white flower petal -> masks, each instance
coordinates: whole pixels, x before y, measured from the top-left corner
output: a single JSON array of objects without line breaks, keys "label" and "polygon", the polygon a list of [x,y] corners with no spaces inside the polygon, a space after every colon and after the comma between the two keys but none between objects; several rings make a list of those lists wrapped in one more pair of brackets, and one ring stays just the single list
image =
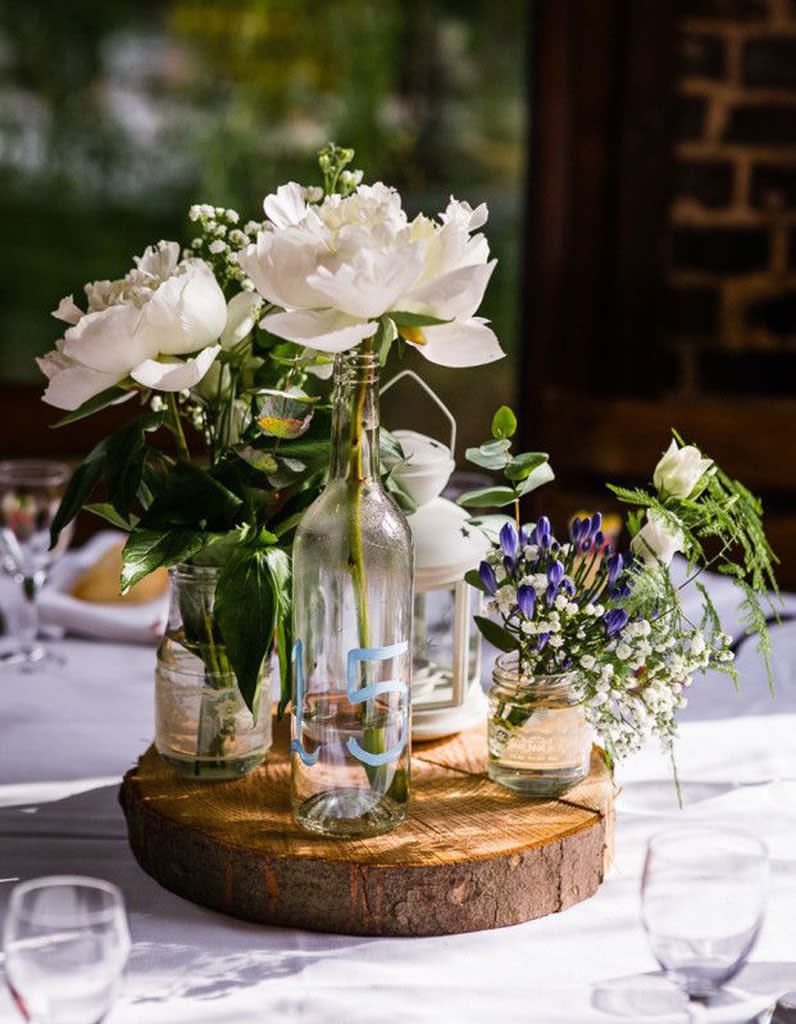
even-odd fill
[{"label": "white flower petal", "polygon": [[221,349],[220,344],[204,348],[198,355],[183,362],[166,363],[151,359],[146,360],[132,370],[130,376],[144,387],[161,391],[176,392],[193,387],[205,376]]},{"label": "white flower petal", "polygon": [[290,182],[279,187],[276,193],[268,195],[264,200],[263,206],[266,217],[278,228],[283,228],[302,223],[306,215],[307,207],[302,186],[295,182]]},{"label": "white flower petal", "polygon": [[43,396],[45,402],[60,409],[71,411],[77,409],[87,400],[118,383],[121,378],[116,374],[108,374],[83,366],[56,349],[36,360],[40,369],[48,377],[49,382]]},{"label": "white flower petal", "polygon": [[180,247],[178,242],[161,241],[155,245],[149,246],[145,251],[142,256],[133,258],[138,270],[164,281],[173,274],[177,267],[180,256]]},{"label": "white flower petal", "polygon": [[497,337],[482,318],[472,318],[464,320],[458,320],[451,323],[422,328],[426,344],[413,346],[428,360],[439,365],[451,367],[466,367],[480,365],[496,361],[505,355],[500,346]]},{"label": "white flower petal", "polygon": [[71,325],[76,324],[84,315],[84,311],[77,307],[73,300],[73,295],[70,294],[60,300],[57,309],[53,311],[51,315],[56,318]]},{"label": "white flower petal", "polygon": [[146,356],[154,357],[159,354],[180,355],[195,352],[219,338],[225,327],[227,319],[227,303],[210,266],[201,259],[185,260],[185,270],[172,276],[158,287],[142,311],[143,320],[140,331],[147,348]]},{"label": "white flower petal", "polygon": [[277,313],[266,316],[261,322],[261,326],[273,334],[287,340],[306,345],[320,351],[335,353],[345,351],[356,346],[362,340],[373,335],[378,327],[378,323],[362,321],[333,310],[298,310],[290,312]]},{"label": "white flower petal", "polygon": [[245,338],[254,328],[261,303],[260,297],[255,293],[247,291],[242,291],[235,295],[229,302],[227,306],[227,318],[226,325],[220,339],[221,346],[226,350],[231,349]]},{"label": "white flower petal", "polygon": [[407,311],[427,313],[442,319],[469,318],[474,315],[481,302],[488,283],[497,261],[493,259],[490,263],[461,267],[446,273],[407,295],[405,302],[400,308]]},{"label": "white flower petal", "polygon": [[321,236],[311,236],[299,229],[287,229],[280,232],[260,232],[256,242],[245,249],[238,256],[238,263],[251,280],[259,294],[275,305],[292,308],[318,308],[327,304],[326,298],[307,283],[307,278],[316,270],[327,253]]},{"label": "white flower petal", "polygon": [[63,350],[66,355],[88,367],[105,373],[116,374],[119,378],[126,375],[132,366],[155,354],[140,330],[142,311],[131,305],[115,305],[103,310],[86,314],[73,326],[67,330],[64,339]]},{"label": "white flower petal", "polygon": [[399,304],[399,300],[416,282],[423,266],[423,243],[412,243],[397,250],[383,250],[363,247],[356,252],[353,259],[333,271],[324,266],[308,276],[308,283],[325,297],[329,305],[354,317],[369,319],[378,317]]}]

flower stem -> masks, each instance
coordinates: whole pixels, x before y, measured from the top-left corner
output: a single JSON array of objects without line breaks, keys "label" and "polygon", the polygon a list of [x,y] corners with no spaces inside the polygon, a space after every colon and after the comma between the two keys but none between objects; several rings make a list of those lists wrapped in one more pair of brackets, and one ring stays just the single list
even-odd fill
[{"label": "flower stem", "polygon": [[[367,601],[362,530],[362,491],[364,480],[364,413],[368,387],[367,375],[363,375],[351,410],[349,467],[348,472],[349,508],[349,563],[354,587],[357,610],[360,647],[370,646],[370,631]],[[362,350],[367,353],[372,351],[372,339],[366,339]]]},{"label": "flower stem", "polygon": [[167,403],[172,422],[171,429],[176,441],[179,455],[184,461],[190,461],[190,455],[182,425],[177,400],[176,392],[167,392]]}]

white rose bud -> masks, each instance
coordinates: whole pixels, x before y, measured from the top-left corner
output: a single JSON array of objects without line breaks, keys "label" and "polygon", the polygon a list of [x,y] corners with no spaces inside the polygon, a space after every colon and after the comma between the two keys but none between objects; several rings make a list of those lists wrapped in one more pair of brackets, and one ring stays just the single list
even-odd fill
[{"label": "white rose bud", "polygon": [[667,567],[670,565],[675,553],[684,549],[684,537],[681,530],[672,526],[667,518],[654,510],[648,510],[646,523],[631,542],[631,550],[646,563],[649,564],[657,560]]},{"label": "white rose bud", "polygon": [[695,446],[689,445],[679,448],[674,438],[654,470],[653,481],[662,498],[673,497],[677,499],[687,499],[692,495],[703,476],[713,463],[713,460],[703,458],[700,452]]}]

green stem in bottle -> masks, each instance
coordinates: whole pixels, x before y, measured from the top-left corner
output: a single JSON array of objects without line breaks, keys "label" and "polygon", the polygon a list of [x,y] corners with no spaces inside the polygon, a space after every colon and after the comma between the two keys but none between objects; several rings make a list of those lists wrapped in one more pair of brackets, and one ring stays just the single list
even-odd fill
[{"label": "green stem in bottle", "polygon": [[[359,642],[362,647],[370,646],[370,628],[367,601],[362,530],[362,491],[365,478],[363,441],[365,405],[369,383],[367,374],[363,374],[353,404],[350,421],[350,446],[347,484],[349,495],[349,565],[353,581],[358,620]],[[369,338],[363,342],[363,353],[373,352],[373,341]]]}]

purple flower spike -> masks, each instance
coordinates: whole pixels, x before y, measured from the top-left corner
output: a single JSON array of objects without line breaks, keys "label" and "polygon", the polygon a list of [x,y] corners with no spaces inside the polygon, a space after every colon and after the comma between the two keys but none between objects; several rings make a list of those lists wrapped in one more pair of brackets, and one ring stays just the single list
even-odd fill
[{"label": "purple flower spike", "polygon": [[546,645],[549,639],[550,635],[549,633],[542,633],[538,635],[538,640],[536,646],[537,650],[542,651]]},{"label": "purple flower spike", "polygon": [[606,563],[608,574],[608,582],[609,586],[613,586],[621,573],[623,568],[623,559],[621,554],[618,553],[608,558]]},{"label": "purple flower spike", "polygon": [[490,595],[494,595],[497,589],[497,581],[495,573],[492,567],[485,561],[481,561],[478,572],[481,581],[488,591]]},{"label": "purple flower spike", "polygon": [[561,585],[561,589],[571,600],[575,594],[575,586],[571,579],[565,579]]},{"label": "purple flower spike", "polygon": [[514,576],[517,568],[517,560],[508,556],[504,556],[503,561],[503,566],[508,576]]},{"label": "purple flower spike", "polygon": [[601,530],[595,534],[593,542],[594,546],[598,551],[602,548],[605,541],[605,537]]},{"label": "purple flower spike", "polygon": [[520,611],[526,618],[531,619],[534,613],[536,595],[533,587],[523,584],[518,588],[517,595],[517,603]]},{"label": "purple flower spike", "polygon": [[560,561],[556,560],[549,567],[547,571],[547,579],[550,584],[557,588],[561,581],[564,575],[564,569],[563,565]]},{"label": "purple flower spike", "polygon": [[529,532],[526,526],[522,525],[519,532],[519,542],[522,547],[524,547],[529,544]]},{"label": "purple flower spike", "polygon": [[613,608],[606,613],[603,620],[607,636],[609,639],[616,635],[624,626],[628,620],[628,615],[622,608]]},{"label": "purple flower spike", "polygon": [[602,522],[602,517],[601,513],[597,512],[592,518],[590,530],[592,534],[596,534],[597,532],[601,530]]},{"label": "purple flower spike", "polygon": [[549,540],[552,534],[550,522],[546,516],[542,515],[537,522],[536,527],[540,537],[544,536]]},{"label": "purple flower spike", "polygon": [[575,517],[570,525],[569,533],[570,539],[574,544],[578,544],[582,538],[583,528],[582,520],[578,517]]},{"label": "purple flower spike", "polygon": [[588,517],[584,517],[581,522],[582,523],[581,530],[581,538],[584,542],[587,541],[591,532],[591,519]]},{"label": "purple flower spike", "polygon": [[530,534],[529,540],[531,545],[538,546],[539,542],[539,536],[536,527],[534,527]]},{"label": "purple flower spike", "polygon": [[558,595],[558,587],[551,584],[547,587],[545,594],[545,598],[548,608],[552,608],[556,598]]},{"label": "purple flower spike", "polygon": [[517,533],[512,523],[508,522],[501,528],[499,537],[501,546],[505,556],[515,562],[518,552],[518,538]]}]

